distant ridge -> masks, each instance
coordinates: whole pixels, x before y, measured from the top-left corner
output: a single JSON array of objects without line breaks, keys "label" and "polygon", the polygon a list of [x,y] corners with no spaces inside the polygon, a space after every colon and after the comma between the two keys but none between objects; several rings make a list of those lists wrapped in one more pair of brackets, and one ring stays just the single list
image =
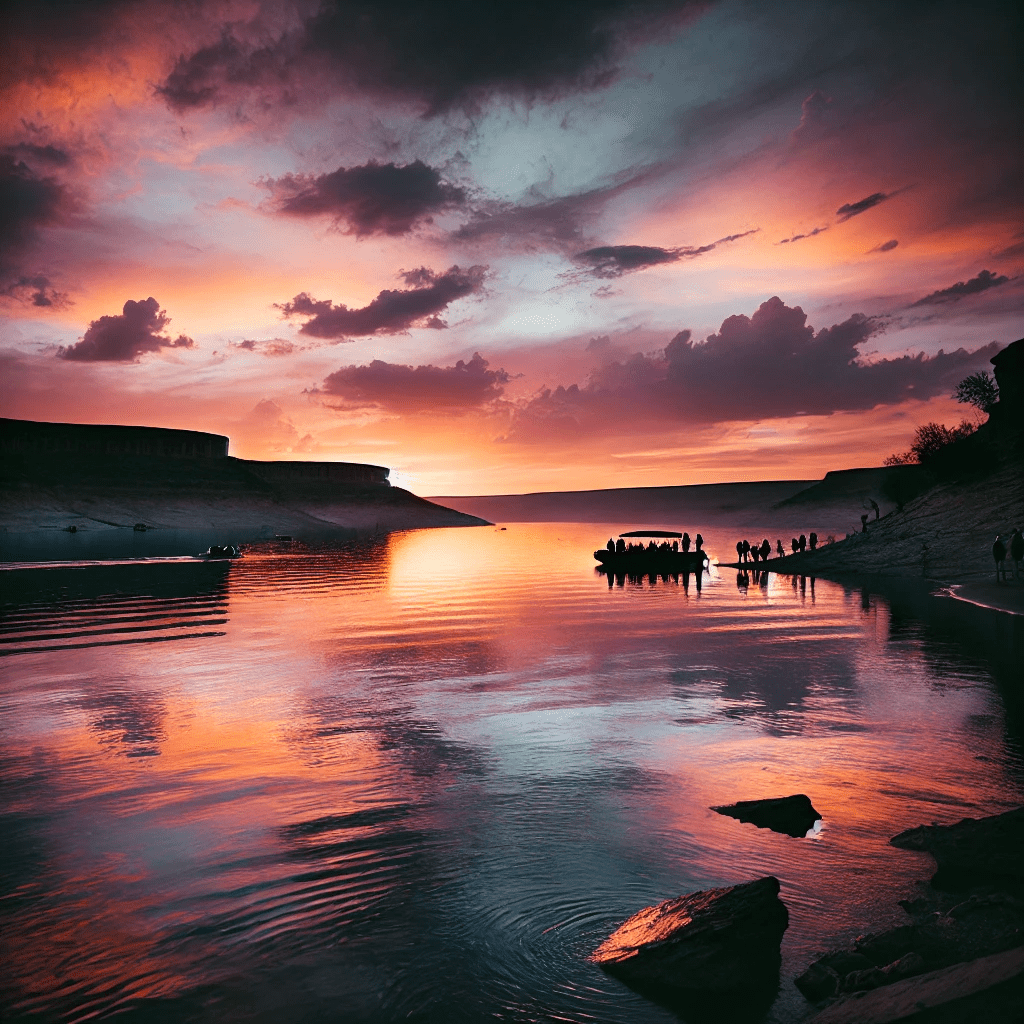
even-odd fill
[{"label": "distant ridge", "polygon": [[544,492],[520,494],[465,496],[430,496],[430,500],[465,513],[497,522],[602,522],[627,521],[652,526],[660,522],[678,522],[681,516],[697,512],[726,513],[757,509],[766,510],[798,494],[820,481],[810,480],[769,481]]}]

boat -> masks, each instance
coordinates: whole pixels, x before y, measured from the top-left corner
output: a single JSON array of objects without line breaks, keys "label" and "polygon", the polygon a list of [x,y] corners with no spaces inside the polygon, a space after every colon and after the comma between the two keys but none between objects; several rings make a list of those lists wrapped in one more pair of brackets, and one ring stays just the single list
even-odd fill
[{"label": "boat", "polygon": [[[641,545],[623,550],[611,550],[606,547],[595,551],[594,556],[603,571],[627,574],[663,573],[674,574],[703,571],[709,561],[707,553],[701,549],[691,551],[667,550],[659,544],[652,548]],[[664,543],[683,538],[681,533],[669,531],[639,530],[620,534],[619,538],[626,542],[633,539],[658,540]]]},{"label": "boat", "polygon": [[199,557],[208,560],[236,559],[241,557],[242,553],[238,545],[229,544],[227,545],[212,545],[205,551],[200,554]]}]

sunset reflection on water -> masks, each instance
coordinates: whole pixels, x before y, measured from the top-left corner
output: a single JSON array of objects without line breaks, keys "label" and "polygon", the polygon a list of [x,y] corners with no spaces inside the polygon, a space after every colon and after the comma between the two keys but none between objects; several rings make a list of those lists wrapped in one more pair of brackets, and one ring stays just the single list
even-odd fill
[{"label": "sunset reflection on water", "polygon": [[[620,527],[566,524],[410,532],[343,550],[268,549],[231,564],[179,563],[6,571],[2,691],[4,1012],[73,1020],[124,1011],[144,1019],[398,1019],[673,1019],[589,965],[585,958],[618,924],[642,906],[692,890],[776,873],[792,920],[783,943],[783,982],[771,1019],[798,1020],[810,1009],[789,980],[817,953],[858,933],[900,922],[897,902],[931,873],[927,858],[888,847],[888,836],[910,825],[1000,811],[1021,800],[1020,708],[1007,680],[1022,634],[1015,622],[916,594],[883,597],[830,583],[773,576],[740,589],[734,571],[712,569],[700,590],[669,577],[609,587],[589,553]],[[712,804],[805,792],[825,817],[815,840],[793,839],[715,814]]]}]

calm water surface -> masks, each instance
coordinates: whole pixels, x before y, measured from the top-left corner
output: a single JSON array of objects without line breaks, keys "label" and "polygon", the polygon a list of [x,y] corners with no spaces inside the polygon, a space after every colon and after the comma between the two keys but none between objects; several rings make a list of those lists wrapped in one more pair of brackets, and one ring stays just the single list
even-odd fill
[{"label": "calm water surface", "polygon": [[[830,583],[771,576],[764,587],[713,569],[698,593],[694,579],[616,584],[595,573],[590,552],[617,527],[564,524],[413,532],[340,552],[265,551],[231,564],[177,562],[4,571],[0,693],[2,1014],[6,1018],[273,1021],[510,1020],[659,1021],[676,1019],[587,964],[585,957],[626,916],[651,903],[692,890],[776,874],[790,912],[780,992],[768,1020],[800,1020],[810,1009],[790,981],[816,954],[857,934],[901,922],[897,904],[930,874],[929,859],[887,846],[888,836],[917,823],[998,812],[1024,797],[1019,700],[1020,621],[916,594],[884,597]],[[717,815],[712,804],[806,792],[825,819],[813,838],[794,839]]]}]

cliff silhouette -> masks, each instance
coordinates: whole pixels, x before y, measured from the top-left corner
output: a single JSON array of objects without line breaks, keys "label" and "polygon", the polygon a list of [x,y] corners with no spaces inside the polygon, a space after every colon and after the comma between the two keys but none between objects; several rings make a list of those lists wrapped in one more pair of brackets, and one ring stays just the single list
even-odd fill
[{"label": "cliff silhouette", "polygon": [[443,526],[485,525],[485,520],[447,508],[390,485],[387,468],[354,463],[276,462],[237,459],[228,455],[228,439],[220,435],[155,428],[43,423],[0,419],[0,531],[5,550],[15,547],[18,536],[75,531],[133,530],[138,524],[148,530],[219,530],[234,543],[285,533],[315,534],[340,530],[382,532]]}]

